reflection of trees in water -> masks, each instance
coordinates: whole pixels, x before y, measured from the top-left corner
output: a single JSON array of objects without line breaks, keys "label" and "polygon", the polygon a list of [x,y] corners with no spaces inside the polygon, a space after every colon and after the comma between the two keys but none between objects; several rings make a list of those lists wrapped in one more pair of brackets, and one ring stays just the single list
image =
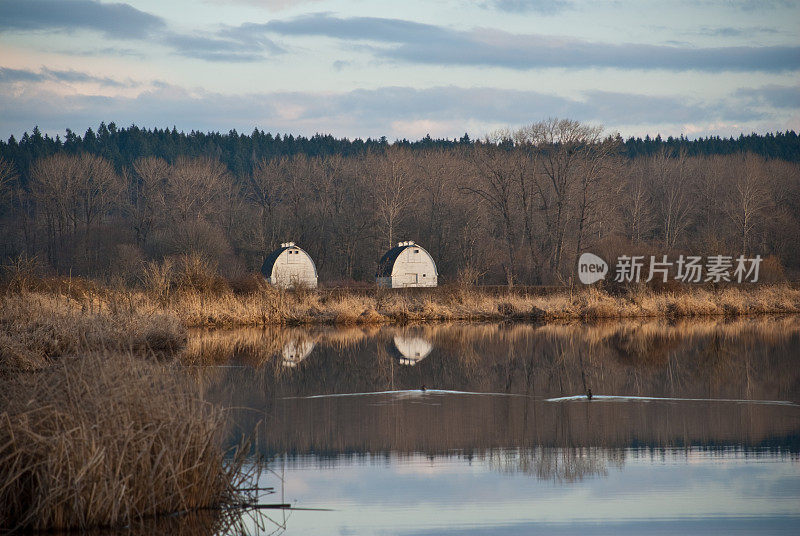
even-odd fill
[{"label": "reflection of trees in water", "polygon": [[[184,356],[185,363],[215,362],[244,364],[256,367],[252,373],[265,377],[266,385],[274,384],[275,390],[295,395],[419,388],[422,384],[430,388],[518,393],[541,398],[579,394],[591,388],[595,394],[712,398],[797,399],[800,388],[800,370],[794,357],[800,344],[800,319],[792,317],[775,319],[705,320],[678,323],[629,321],[592,324],[535,325],[529,324],[464,324],[370,328],[298,327],[201,332],[194,333]],[[428,354],[413,367],[397,366],[402,355],[397,340],[415,358]],[[291,359],[295,367],[283,367],[287,354],[307,357]]]},{"label": "reflection of trees in water", "polygon": [[226,369],[227,378],[217,383],[217,390],[207,392],[209,399],[230,408],[232,444],[243,433],[258,433],[258,448],[266,456],[281,452],[328,454],[334,459],[344,454],[371,453],[416,453],[438,456],[459,452],[480,457],[497,450],[551,448],[680,448],[694,446],[746,446],[751,449],[771,448],[797,453],[800,449],[797,407],[717,403],[693,403],[579,402],[551,403],[526,397],[411,394],[301,399],[284,399],[292,385],[290,381],[265,385],[264,380],[247,369]]},{"label": "reflection of trees in water", "polygon": [[625,451],[621,449],[606,449],[594,447],[574,448],[543,448],[539,447],[530,449],[507,449],[488,452],[487,459],[489,467],[498,471],[511,474],[520,473],[530,475],[542,480],[551,480],[559,482],[576,482],[588,477],[602,477],[607,475],[609,466],[621,469],[625,460]]},{"label": "reflection of trees in water", "polygon": [[[584,382],[596,393],[611,394],[747,398],[797,398],[800,387],[800,371],[793,359],[800,329],[800,321],[795,317],[779,319],[745,319],[733,322],[721,320],[696,320],[679,323],[657,322],[617,322],[587,325],[570,324],[537,326],[527,325],[496,326],[494,333],[483,330],[475,341],[466,327],[455,327],[445,335],[447,342],[462,352],[478,356],[483,365],[476,368],[480,371],[495,370],[494,386],[516,392],[565,395],[584,392]],[[433,338],[437,347],[447,347],[437,336]],[[774,381],[778,378],[784,378],[780,385]]]},{"label": "reflection of trees in water", "polygon": [[[253,429],[264,420],[260,442],[269,452],[418,452],[439,454],[458,449],[485,451],[498,448],[571,447],[623,448],[639,444],[658,446],[723,445],[787,446],[797,452],[797,420],[786,416],[797,408],[735,404],[658,404],[593,402],[545,403],[544,398],[580,394],[589,386],[595,394],[778,400],[798,400],[800,389],[800,369],[797,365],[796,348],[800,347],[800,318],[727,320],[720,319],[685,322],[626,322],[552,325],[510,324],[451,325],[337,329],[331,328],[295,328],[208,333],[204,337],[219,348],[227,344],[233,362],[253,365],[245,368],[216,368],[192,369],[204,385],[207,398],[232,409],[232,435]],[[518,393],[526,397],[457,397],[368,400],[361,398],[284,401],[283,397],[420,388],[421,384],[430,388],[485,392]],[[397,359],[396,337],[415,337],[431,343],[429,355],[414,366],[402,366]],[[288,341],[313,341],[314,349],[295,367],[283,367],[283,350]]]},{"label": "reflection of trees in water", "polygon": [[187,348],[182,355],[182,362],[186,364],[205,364],[209,365],[237,363],[253,366],[260,366],[278,358],[286,358],[288,353],[296,356],[301,353],[309,354],[305,350],[318,344],[331,348],[342,350],[349,349],[371,335],[371,330],[354,327],[347,328],[317,327],[313,328],[299,327],[273,327],[264,328],[251,328],[199,330],[193,330],[190,335]]}]

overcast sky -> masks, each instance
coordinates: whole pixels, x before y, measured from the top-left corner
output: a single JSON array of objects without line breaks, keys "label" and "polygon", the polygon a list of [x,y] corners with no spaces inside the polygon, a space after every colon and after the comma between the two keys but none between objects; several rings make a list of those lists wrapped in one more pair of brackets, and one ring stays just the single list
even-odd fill
[{"label": "overcast sky", "polygon": [[800,129],[800,2],[790,0],[590,1],[572,0],[458,0],[383,2],[372,0],[134,0],[124,4],[91,0],[0,0],[0,137],[18,136],[37,125],[45,132],[62,135],[67,127],[80,132],[103,121],[147,127],[250,132],[254,129],[295,134],[331,133],[337,136],[402,138],[480,136],[499,127],[519,126],[550,117],[564,117],[600,125],[625,135],[702,136]]}]

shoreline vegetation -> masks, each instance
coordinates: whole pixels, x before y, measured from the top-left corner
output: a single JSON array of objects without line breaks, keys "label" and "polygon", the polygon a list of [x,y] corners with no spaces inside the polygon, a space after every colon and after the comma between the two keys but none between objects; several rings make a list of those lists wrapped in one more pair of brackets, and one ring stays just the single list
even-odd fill
[{"label": "shoreline vegetation", "polygon": [[426,289],[355,289],[283,290],[272,287],[254,275],[247,285],[227,286],[222,278],[206,280],[203,284],[133,288],[105,286],[87,279],[29,278],[9,282],[0,300],[0,373],[16,370],[35,370],[45,367],[50,359],[96,351],[129,352],[161,360],[178,355],[187,345],[187,328],[222,328],[297,325],[366,325],[482,321],[524,321],[541,323],[646,318],[676,319],[709,316],[729,317],[760,314],[795,314],[800,312],[800,288],[787,283],[725,287],[721,288],[689,287],[655,289],[642,286],[612,289],[585,287],[573,290],[520,288],[504,289],[457,285]]},{"label": "shoreline vegetation", "polygon": [[163,516],[207,511],[216,513],[205,517],[209,535],[238,522],[232,505],[253,502],[249,489],[259,470],[244,465],[250,448],[244,443],[231,453],[222,446],[226,420],[223,410],[203,400],[199,387],[189,377],[169,370],[167,365],[138,359],[135,354],[98,352],[81,355],[79,359],[64,359],[34,374],[17,374],[0,380],[0,530],[23,531],[58,530],[132,526]]},{"label": "shoreline vegetation", "polygon": [[247,295],[225,294],[213,297],[191,294],[178,296],[164,308],[155,311],[171,312],[187,327],[225,327],[273,325],[332,324],[392,324],[465,321],[520,321],[551,322],[650,317],[676,318],[702,316],[736,316],[754,314],[783,314],[800,312],[800,290],[787,285],[771,285],[746,289],[730,288],[712,290],[703,288],[674,291],[655,291],[643,288],[614,293],[595,288],[550,290],[544,293],[511,290],[498,292],[493,289],[445,287],[426,289],[327,292],[305,291],[283,291],[269,288]]}]

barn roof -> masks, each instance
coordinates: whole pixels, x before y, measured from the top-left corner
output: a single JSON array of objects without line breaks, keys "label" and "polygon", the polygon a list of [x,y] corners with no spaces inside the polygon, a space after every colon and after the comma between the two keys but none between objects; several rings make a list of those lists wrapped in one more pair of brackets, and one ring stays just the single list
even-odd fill
[{"label": "barn roof", "polygon": [[399,245],[390,249],[384,254],[380,260],[378,268],[377,277],[391,277],[394,264],[402,251],[411,245]]},{"label": "barn roof", "polygon": [[[272,271],[275,263],[281,254],[288,249],[297,249],[304,252],[310,259],[310,257],[307,252],[298,246],[294,242],[282,243],[281,246],[269,254],[262,265],[261,272],[266,278],[270,278],[272,275]],[[316,277],[316,267],[312,260],[312,265],[314,265],[315,275]]]},{"label": "barn roof", "polygon": [[261,272],[264,276],[268,278],[272,276],[272,271],[275,263],[282,252],[291,248],[288,246],[282,246],[269,254],[266,258],[261,268]]}]

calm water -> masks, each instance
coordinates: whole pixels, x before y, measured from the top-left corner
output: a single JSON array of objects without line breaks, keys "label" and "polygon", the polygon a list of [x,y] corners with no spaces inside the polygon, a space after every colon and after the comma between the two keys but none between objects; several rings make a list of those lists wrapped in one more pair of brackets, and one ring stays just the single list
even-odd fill
[{"label": "calm water", "polygon": [[277,494],[263,497],[264,502],[285,502],[302,509],[278,512],[262,519],[265,533],[314,534],[799,534],[800,522],[800,317],[712,321],[549,325],[489,324],[334,329],[330,328],[195,332],[190,340],[188,361],[212,358],[219,366],[194,368],[209,400],[230,410],[229,442],[237,443],[244,433],[255,436],[257,454],[272,460],[261,484],[276,487]]}]

